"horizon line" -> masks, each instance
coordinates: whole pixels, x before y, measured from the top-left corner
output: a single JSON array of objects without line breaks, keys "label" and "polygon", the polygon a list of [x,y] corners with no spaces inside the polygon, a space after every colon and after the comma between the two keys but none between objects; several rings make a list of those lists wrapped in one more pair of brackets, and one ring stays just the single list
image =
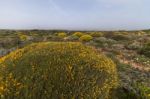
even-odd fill
[{"label": "horizon line", "polygon": [[57,28],[59,29],[49,28],[0,28],[0,30],[14,30],[18,31],[31,30],[31,31],[36,30],[43,30],[47,31],[45,30],[54,31],[137,31],[150,30],[150,28],[136,29],[98,29],[100,30],[96,29],[65,29]]}]

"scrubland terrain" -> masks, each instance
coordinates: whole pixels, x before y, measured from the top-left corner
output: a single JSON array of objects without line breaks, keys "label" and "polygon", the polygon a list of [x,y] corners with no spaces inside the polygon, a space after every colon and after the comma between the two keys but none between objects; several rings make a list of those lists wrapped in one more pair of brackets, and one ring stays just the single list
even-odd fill
[{"label": "scrubland terrain", "polygon": [[[74,61],[78,62],[78,66],[84,67],[84,71],[76,67],[75,71],[80,71],[77,78],[70,78],[70,82],[65,81],[63,82],[67,84],[67,88],[73,88],[69,86],[74,86],[78,87],[73,89],[77,92],[75,92],[71,89],[62,89],[67,91],[61,95],[61,99],[68,99],[72,97],[72,99],[97,99],[98,95],[102,95],[104,90],[107,95],[102,96],[100,99],[110,98],[115,99],[150,99],[150,30],[134,31],[95,31],[97,32],[89,31],[61,31],[39,30],[17,30],[19,31],[11,30],[0,30],[0,69],[4,63],[9,68],[5,68],[0,71],[0,76],[4,76],[5,73],[4,70],[7,71],[8,75],[6,74],[7,77],[0,77],[1,82],[0,85],[0,99],[17,99],[21,98],[11,94],[18,90],[23,93],[15,93],[16,95],[25,97],[21,99],[36,99],[34,95],[38,93],[38,92],[42,93],[44,89],[40,88],[40,84],[43,85],[44,81],[47,82],[45,79],[49,80],[50,83],[51,78],[53,78],[53,74],[57,74],[52,71],[58,71],[55,66],[53,70],[45,72],[45,75],[52,75],[47,78],[43,79],[38,76],[39,74],[34,75],[34,72],[28,74],[33,75],[33,79],[38,79],[33,83],[30,78],[27,79],[30,81],[27,83],[25,78],[25,80],[17,80],[21,82],[26,82],[24,84],[28,85],[29,82],[32,82],[29,86],[39,86],[34,89],[29,89],[33,91],[32,92],[31,97],[28,97],[23,94],[28,92],[22,89],[21,83],[16,84],[15,79],[9,79],[13,76],[14,78],[21,79],[21,75],[20,71],[25,73],[30,70],[27,63],[31,62],[39,62],[40,66],[37,64],[38,70],[42,64],[44,68],[48,68],[47,66],[49,61],[57,61],[58,64],[52,64],[61,69],[57,76],[61,76],[59,73],[62,73],[67,68],[72,71],[65,71],[70,73],[70,77],[74,76],[72,66],[69,65],[75,64]],[[107,87],[94,85],[90,84],[98,77],[98,74],[103,76],[107,78],[108,82],[104,84]],[[101,74],[92,67],[92,63],[96,66],[100,64],[101,67],[96,68],[102,70],[107,71],[109,75],[105,74]],[[55,98],[57,97],[52,94],[46,98],[45,98],[46,94],[49,89],[46,89],[44,97],[43,94],[36,96],[42,99],[47,99],[51,97]],[[78,78],[88,77],[82,74],[89,72],[89,80],[82,80]],[[104,60],[98,56],[98,54],[104,56],[110,57],[108,59]],[[75,84],[76,80],[73,79],[81,80],[82,81],[77,83],[84,83],[79,86]],[[62,91],[62,90],[58,88],[60,90],[54,90],[55,95]],[[88,60],[82,64],[76,60]],[[78,91],[79,87],[84,87],[86,89]],[[36,84],[39,80],[43,80],[43,83]],[[90,91],[89,91],[92,85],[96,88]],[[13,82],[6,85],[7,80]],[[53,57],[48,57],[48,55],[56,56],[54,60]],[[100,63],[100,61],[105,61],[107,64]],[[14,86],[10,88],[7,86],[10,85],[14,84]],[[64,68],[59,66],[65,63]],[[65,85],[59,81],[61,84],[63,88]],[[10,93],[4,93],[9,89]],[[116,71],[114,68],[114,64],[116,64]],[[14,88],[18,85],[20,89]],[[15,57],[19,59],[19,61],[14,59]],[[85,70],[85,66],[90,67]],[[109,93],[111,97],[106,97]],[[61,54],[66,56],[59,57]],[[89,60],[89,59],[90,56],[94,58]],[[58,46],[56,50],[54,45]],[[102,79],[98,82],[102,83]],[[49,46],[51,47],[46,47],[45,44]],[[41,73],[41,71],[39,70],[36,71]],[[68,94],[68,91],[73,92]],[[72,93],[77,93],[73,96]],[[77,57],[68,56],[73,55]],[[46,87],[50,85],[45,84]],[[55,81],[59,80],[54,78]],[[31,56],[35,54],[37,56]],[[90,62],[87,65],[86,62]],[[18,67],[22,65],[22,68]],[[91,68],[94,71],[90,71]],[[11,74],[12,71],[15,74]],[[54,48],[56,51],[53,50],[53,46]],[[84,85],[87,84],[86,88]],[[36,48],[39,50],[34,50]],[[22,56],[24,58],[19,58]],[[64,63],[61,61],[63,59]],[[22,64],[27,64],[23,66]],[[67,73],[63,75],[68,75]],[[31,94],[26,94],[29,96]],[[66,96],[69,94],[71,96]],[[40,54],[35,53],[39,52]],[[63,44],[64,48],[61,44]],[[32,68],[36,68],[31,66]],[[106,66],[110,66],[109,68]],[[81,94],[83,91],[83,95]],[[51,51],[52,53],[48,52]],[[43,58],[36,58],[41,57]],[[113,86],[107,86],[112,85]]]}]

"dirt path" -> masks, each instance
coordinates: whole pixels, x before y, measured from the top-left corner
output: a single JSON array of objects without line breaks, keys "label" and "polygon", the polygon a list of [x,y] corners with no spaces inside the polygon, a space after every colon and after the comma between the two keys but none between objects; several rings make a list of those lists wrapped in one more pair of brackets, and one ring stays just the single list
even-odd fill
[{"label": "dirt path", "polygon": [[141,64],[134,62],[130,60],[126,59],[122,57],[117,57],[118,60],[122,63],[131,65],[132,67],[138,69],[142,71],[150,71],[150,67],[146,67]]},{"label": "dirt path", "polygon": [[[142,71],[150,71],[150,67],[146,67],[142,65],[144,64],[140,64],[125,58],[126,57],[120,56],[116,56],[117,60],[121,63],[128,64],[132,66],[132,67]],[[105,54],[109,52],[108,50],[108,52],[100,49],[97,49],[100,51],[104,53]]]}]

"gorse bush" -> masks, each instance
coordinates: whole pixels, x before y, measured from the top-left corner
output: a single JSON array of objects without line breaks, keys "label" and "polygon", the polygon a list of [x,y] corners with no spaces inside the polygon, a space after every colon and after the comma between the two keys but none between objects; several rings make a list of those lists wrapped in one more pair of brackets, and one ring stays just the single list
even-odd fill
[{"label": "gorse bush", "polygon": [[28,36],[23,34],[18,34],[19,37],[21,41],[26,41],[28,38]]},{"label": "gorse bush", "polygon": [[82,32],[76,32],[72,35],[79,37],[80,37],[84,35]]},{"label": "gorse bush", "polygon": [[94,32],[89,34],[93,37],[99,37],[103,36],[103,33],[101,32]]},{"label": "gorse bush", "polygon": [[67,34],[63,32],[62,33],[58,33],[58,37],[61,38],[63,38],[67,36]]},{"label": "gorse bush", "polygon": [[103,55],[99,54],[94,48],[88,47],[79,43],[70,43],[47,42],[43,43],[38,43],[32,44],[24,48],[11,53],[8,55],[0,59],[0,95],[1,99],[107,99],[112,88],[116,87],[117,83],[117,76],[115,64],[108,58]]},{"label": "gorse bush", "polygon": [[92,36],[88,35],[84,35],[80,37],[79,40],[83,42],[87,42],[92,40],[94,38]]}]

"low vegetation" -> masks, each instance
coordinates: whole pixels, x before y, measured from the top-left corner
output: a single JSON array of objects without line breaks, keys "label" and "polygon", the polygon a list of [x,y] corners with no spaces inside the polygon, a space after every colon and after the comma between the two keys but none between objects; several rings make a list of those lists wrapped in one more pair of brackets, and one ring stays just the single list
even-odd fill
[{"label": "low vegetation", "polygon": [[83,42],[88,42],[92,40],[94,38],[92,36],[88,35],[84,35],[80,37],[79,40]]},{"label": "low vegetation", "polygon": [[[2,99],[18,99],[22,96],[27,99],[32,99],[37,98],[46,99],[50,97],[56,97],[56,99],[60,97],[65,99],[70,97],[74,99],[80,97],[82,97],[78,99],[94,99],[98,97],[98,94],[104,99],[150,99],[150,58],[149,54],[150,48],[150,30],[134,31],[81,31],[71,31],[37,30],[20,30],[16,31],[12,30],[0,30],[0,57],[1,62],[0,75],[1,82],[0,83],[0,91]],[[105,92],[107,94],[103,94],[103,91],[97,91],[103,89],[104,86],[96,87],[98,85],[95,84],[95,93],[93,93],[94,91],[88,89],[92,89],[91,85],[96,81],[100,83],[105,83],[102,81],[98,80],[101,75],[101,79],[109,79],[109,84],[107,83],[109,87]],[[95,64],[103,64],[102,59],[106,60],[106,64],[101,67],[101,65],[99,65],[101,70],[106,71],[111,71],[107,77],[107,73],[100,74],[99,69]],[[112,67],[108,68],[107,66],[111,66],[115,67],[116,63],[117,70],[112,71]],[[54,88],[47,88],[51,86],[55,84],[60,87]],[[54,79],[55,82],[56,83],[52,83],[50,79]],[[60,81],[64,81],[65,84],[61,83]],[[67,86],[64,92],[65,87],[61,85]],[[105,54],[109,58],[104,57]],[[84,67],[81,71],[80,67]],[[77,83],[80,85],[77,88]],[[59,50],[52,50],[56,48]],[[64,73],[63,76],[59,74]],[[109,95],[111,97],[104,97]],[[73,68],[74,65],[77,68]],[[53,75],[53,78],[49,76]],[[55,78],[54,75],[58,75]],[[118,81],[116,80],[118,75]],[[24,76],[27,79],[23,79]],[[87,79],[81,79],[85,77]],[[47,89],[44,94],[44,90]],[[113,59],[114,63],[111,61]],[[57,69],[59,70],[54,70],[52,69]],[[11,92],[6,92],[9,90]],[[50,95],[45,95],[48,93]],[[51,70],[50,67],[53,67]],[[78,82],[77,79],[80,79]],[[118,83],[118,86],[115,85]],[[109,60],[111,62],[107,62]],[[105,68],[101,68],[104,66]],[[73,82],[77,82],[76,84]],[[79,64],[75,65],[72,64]],[[35,72],[34,74],[33,69]]]},{"label": "low vegetation", "polygon": [[150,43],[149,43],[145,45],[144,44],[143,48],[140,49],[140,54],[142,54],[150,58]]}]

